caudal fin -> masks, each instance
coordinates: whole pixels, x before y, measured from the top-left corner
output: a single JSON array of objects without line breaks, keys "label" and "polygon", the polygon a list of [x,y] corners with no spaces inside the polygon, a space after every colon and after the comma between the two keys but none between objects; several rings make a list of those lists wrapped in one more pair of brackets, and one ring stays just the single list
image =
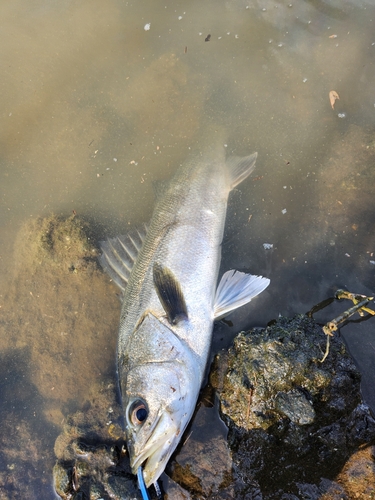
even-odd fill
[{"label": "caudal fin", "polygon": [[257,153],[253,153],[252,155],[245,157],[238,157],[234,156],[230,157],[226,160],[226,164],[230,173],[231,182],[230,189],[232,189],[242,182],[246,178],[250,175],[250,173],[254,170],[257,157]]},{"label": "caudal fin", "polygon": [[222,318],[227,314],[237,308],[251,301],[252,298],[259,294],[269,285],[270,281],[268,278],[248,274],[234,270],[229,270],[223,275],[216,291],[214,307],[214,319],[216,320]]}]

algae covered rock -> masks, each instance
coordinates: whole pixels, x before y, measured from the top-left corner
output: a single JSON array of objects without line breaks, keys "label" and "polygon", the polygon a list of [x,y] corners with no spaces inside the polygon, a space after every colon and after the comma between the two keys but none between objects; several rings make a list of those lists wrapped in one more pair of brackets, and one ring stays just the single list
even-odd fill
[{"label": "algae covered rock", "polygon": [[[332,338],[329,357],[321,364],[326,340],[321,328],[311,319],[301,315],[291,319],[281,318],[273,325],[263,330],[254,330],[237,336],[231,349],[217,357],[211,380],[219,395],[221,403],[221,414],[229,429],[229,441],[233,454],[233,474],[238,497],[281,498],[290,493],[292,499],[307,498],[302,491],[312,484],[317,491],[317,499],[334,487],[331,480],[335,478],[351,454],[361,446],[373,442],[375,438],[375,422],[368,407],[362,403],[360,392],[360,375],[341,339],[337,337]],[[321,484],[321,478],[326,478],[326,482]]]}]

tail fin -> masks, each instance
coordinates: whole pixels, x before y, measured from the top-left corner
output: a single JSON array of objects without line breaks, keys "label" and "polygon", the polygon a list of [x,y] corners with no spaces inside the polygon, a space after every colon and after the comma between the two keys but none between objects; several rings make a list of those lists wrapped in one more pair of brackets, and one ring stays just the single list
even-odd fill
[{"label": "tail fin", "polygon": [[231,180],[230,188],[232,189],[242,182],[246,178],[248,177],[255,167],[255,163],[257,158],[257,153],[253,153],[252,155],[245,157],[238,157],[234,156],[227,159],[226,164],[227,165]]}]

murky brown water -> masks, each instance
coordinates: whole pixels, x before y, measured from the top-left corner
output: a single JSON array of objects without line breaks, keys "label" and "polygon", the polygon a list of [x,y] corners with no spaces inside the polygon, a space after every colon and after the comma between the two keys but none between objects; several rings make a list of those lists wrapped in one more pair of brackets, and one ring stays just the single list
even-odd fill
[{"label": "murky brown water", "polygon": [[[14,270],[16,237],[24,222],[53,212],[67,216],[75,211],[90,221],[94,238],[109,236],[150,218],[153,202],[153,180],[168,178],[200,140],[213,141],[215,129],[226,130],[228,152],[240,155],[259,151],[257,172],[232,196],[223,251],[223,269],[236,268],[270,276],[272,286],[258,299],[232,317],[232,329],[219,324],[215,345],[217,349],[227,344],[232,333],[255,324],[261,325],[278,315],[305,311],[341,286],[365,295],[374,291],[375,257],[374,219],[375,97],[373,84],[375,77],[375,1],[288,1],[269,0],[142,2],[75,0],[55,2],[16,0],[0,5],[0,50],[2,111],[0,117],[0,276],[1,433],[6,437],[7,460],[0,461],[0,489],[2,497],[16,498],[24,483],[30,497],[34,487],[36,498],[51,498],[51,469],[54,459],[51,444],[61,429],[61,420],[81,403],[91,384],[112,371],[110,355],[101,356],[105,345],[115,351],[116,324],[103,324],[85,314],[85,324],[77,326],[70,297],[82,308],[87,299],[93,313],[111,310],[114,318],[118,307],[113,289],[108,296],[99,283],[73,283],[66,277],[44,292],[45,310],[29,308],[30,292],[43,294],[43,270],[36,281],[23,283],[19,274],[15,293]],[[375,342],[373,321],[348,326],[342,331],[364,375],[364,395],[375,409],[372,379],[375,375]],[[31,458],[17,473],[20,448],[29,450]],[[328,93],[334,89],[340,96],[332,110]],[[343,307],[322,313],[322,320],[333,318]],[[17,245],[27,252],[27,239],[18,238]],[[65,324],[56,326],[53,319],[56,312]],[[272,250],[265,250],[262,243],[273,243]],[[77,339],[77,330],[86,337]]]}]

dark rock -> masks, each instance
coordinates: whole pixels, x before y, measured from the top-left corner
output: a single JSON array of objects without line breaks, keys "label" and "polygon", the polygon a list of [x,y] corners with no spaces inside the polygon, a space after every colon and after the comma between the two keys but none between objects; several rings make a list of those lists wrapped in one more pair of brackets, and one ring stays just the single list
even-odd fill
[{"label": "dark rock", "polygon": [[237,498],[244,498],[249,494],[255,498],[251,484],[258,483],[260,499],[318,499],[324,495],[328,498],[346,498],[342,487],[333,482],[349,457],[360,446],[375,441],[375,422],[368,407],[362,403],[360,392],[360,375],[341,339],[336,336],[331,339],[330,352],[326,360],[321,363],[326,344],[326,338],[321,328],[306,316],[300,315],[293,319],[280,318],[275,324],[263,330],[256,330],[238,335],[228,353],[219,355],[211,375],[211,382],[216,389],[221,401],[221,414],[229,429],[228,440],[233,453],[233,480]]},{"label": "dark rock", "polygon": [[130,471],[129,459],[123,446],[124,436],[120,423],[121,417],[121,409],[116,399],[116,392],[113,384],[106,384],[98,387],[93,387],[91,398],[83,405],[87,411],[79,411],[69,416],[62,432],[55,442],[55,453],[58,460],[53,471],[55,491],[63,500],[76,500],[119,499],[127,498],[142,499],[135,476]]},{"label": "dark rock", "polygon": [[207,498],[218,493],[232,483],[231,471],[232,467],[232,461],[227,441],[227,429],[221,420],[218,413],[218,403],[213,407],[200,406],[190,427],[187,432],[187,437],[183,440],[181,448],[171,465],[169,473],[172,479],[186,489],[199,497]]},{"label": "dark rock", "polygon": [[301,425],[310,424],[314,422],[315,416],[315,412],[311,402],[301,390],[297,389],[293,389],[287,393],[283,392],[279,392],[276,396],[275,401],[275,408],[281,413],[285,415],[294,423]]}]

